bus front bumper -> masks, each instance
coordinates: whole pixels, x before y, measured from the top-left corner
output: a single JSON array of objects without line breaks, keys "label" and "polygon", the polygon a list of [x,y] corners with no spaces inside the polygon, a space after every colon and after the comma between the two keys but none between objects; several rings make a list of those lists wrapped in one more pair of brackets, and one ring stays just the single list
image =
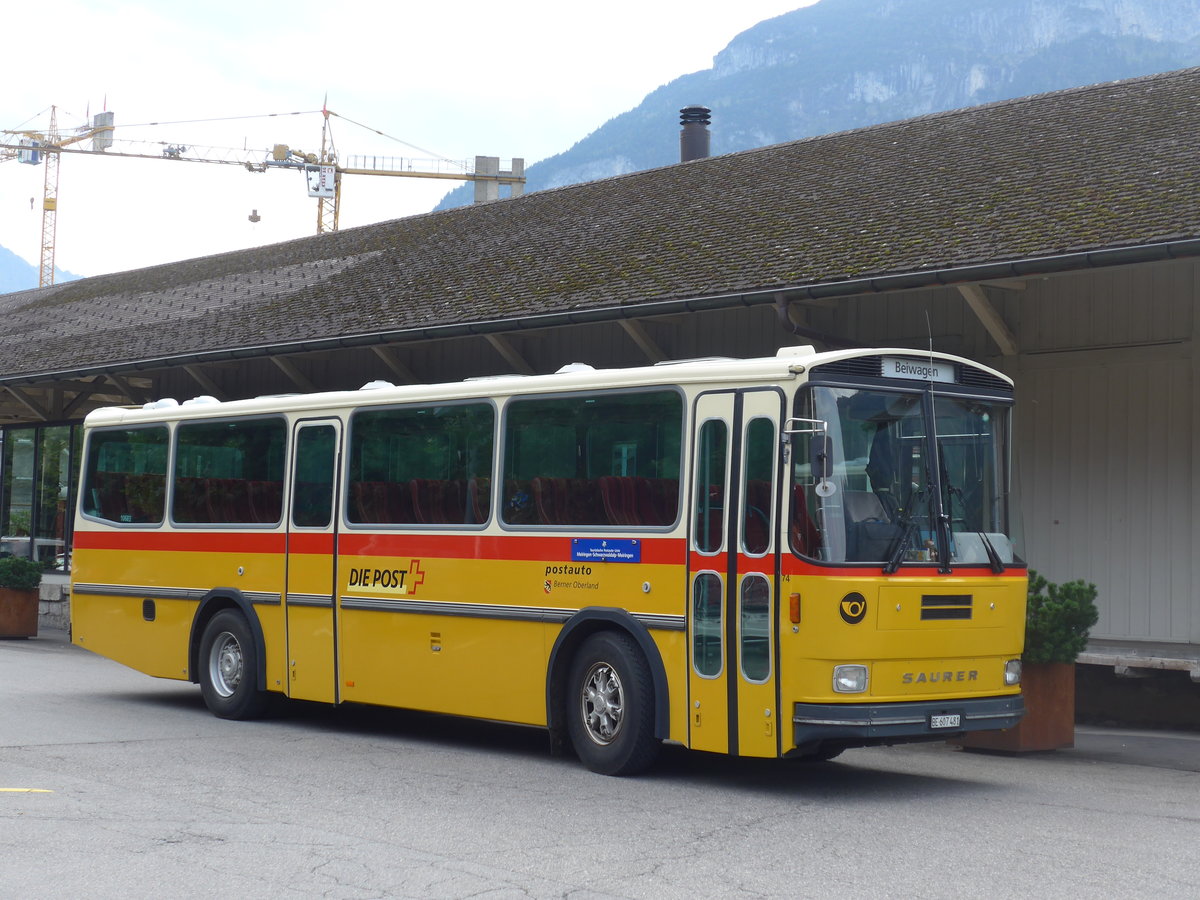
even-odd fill
[{"label": "bus front bumper", "polygon": [[867,704],[823,704],[795,703],[793,720],[796,754],[803,755],[812,748],[824,745],[851,747],[948,739],[971,731],[1005,729],[1016,726],[1026,710],[1021,695],[952,700]]}]

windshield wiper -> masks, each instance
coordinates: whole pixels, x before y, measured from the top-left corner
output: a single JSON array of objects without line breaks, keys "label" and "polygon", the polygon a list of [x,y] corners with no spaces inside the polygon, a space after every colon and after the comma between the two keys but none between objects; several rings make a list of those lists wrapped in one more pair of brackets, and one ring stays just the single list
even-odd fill
[{"label": "windshield wiper", "polygon": [[950,518],[944,512],[938,514],[935,526],[936,532],[939,561],[939,574],[951,574],[953,570],[950,558],[951,539]]},{"label": "windshield wiper", "polygon": [[986,534],[982,532],[976,532],[981,540],[992,570],[994,574],[1002,574],[1006,569],[1005,565]]},{"label": "windshield wiper", "polygon": [[905,515],[901,516],[904,529],[891,554],[882,569],[882,574],[887,575],[894,574],[898,569],[917,525],[916,519]]}]

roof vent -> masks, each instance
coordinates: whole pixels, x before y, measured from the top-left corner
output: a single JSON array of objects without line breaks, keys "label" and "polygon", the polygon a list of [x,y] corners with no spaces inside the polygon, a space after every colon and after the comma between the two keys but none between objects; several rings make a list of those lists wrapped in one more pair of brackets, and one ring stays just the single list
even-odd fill
[{"label": "roof vent", "polygon": [[681,131],[680,136],[680,161],[685,162],[708,157],[710,153],[710,133],[708,127],[711,120],[711,109],[699,105],[686,107],[680,110]]},{"label": "roof vent", "polygon": [[182,406],[189,406],[210,405],[219,404],[220,402],[216,397],[209,395],[201,395],[183,402]]},{"label": "roof vent", "polygon": [[801,345],[797,346],[790,346],[779,348],[776,355],[777,358],[784,358],[815,355],[816,351],[814,346],[810,345]]},{"label": "roof vent", "polygon": [[662,360],[653,364],[656,366],[676,366],[726,362],[735,362],[738,358],[721,356],[711,356],[709,357],[702,357],[682,359],[674,359]]},{"label": "roof vent", "polygon": [[561,366],[556,372],[556,374],[567,374],[579,372],[585,372],[594,371],[594,367],[585,363],[574,362]]},{"label": "roof vent", "polygon": [[385,380],[374,380],[363,385],[359,390],[363,391],[391,389],[395,387],[394,384]]},{"label": "roof vent", "polygon": [[161,399],[149,402],[143,404],[142,408],[147,410],[154,409],[160,409],[171,408],[179,406],[178,401],[173,398],[163,398]]}]

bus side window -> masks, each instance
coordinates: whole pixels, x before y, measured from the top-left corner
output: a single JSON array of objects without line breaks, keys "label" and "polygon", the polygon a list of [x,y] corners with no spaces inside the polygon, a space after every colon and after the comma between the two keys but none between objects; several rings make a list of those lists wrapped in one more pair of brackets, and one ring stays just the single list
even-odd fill
[{"label": "bus side window", "polygon": [[165,426],[115,430],[96,430],[91,436],[83,477],[82,511],[85,515],[122,524],[160,524],[163,520],[165,496],[168,432]]},{"label": "bus side window", "polygon": [[489,488],[493,462],[495,410],[491,404],[473,402],[357,411],[351,418],[349,448],[350,458],[346,517],[353,524],[388,525],[478,525],[486,523],[490,506]]},{"label": "bus side window", "polygon": [[282,519],[283,478],[286,447],[286,423],[281,417],[260,419],[212,420],[183,423],[177,427],[172,520],[184,524],[276,524]]},{"label": "bus side window", "polygon": [[507,405],[504,432],[504,484],[501,517],[509,525],[592,526],[628,529],[671,526],[678,519],[680,462],[683,407],[678,391],[618,391],[602,395],[529,397],[515,399]]}]

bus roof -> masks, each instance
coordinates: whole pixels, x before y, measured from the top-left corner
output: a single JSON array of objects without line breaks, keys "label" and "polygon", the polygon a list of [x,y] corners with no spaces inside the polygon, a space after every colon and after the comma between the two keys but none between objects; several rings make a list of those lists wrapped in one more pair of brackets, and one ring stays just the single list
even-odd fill
[{"label": "bus roof", "polygon": [[775,356],[743,359],[719,357],[666,361],[647,366],[599,369],[583,363],[570,363],[552,374],[527,376],[517,374],[477,377],[458,382],[400,385],[375,380],[358,389],[267,396],[227,401],[201,396],[180,403],[168,397],[136,407],[105,407],[89,412],[84,424],[94,426],[222,416],[317,410],[439,400],[477,399],[518,394],[736,382],[776,383],[789,380],[815,366],[861,356],[897,356],[955,362],[989,374],[1011,386],[1011,378],[978,362],[946,353],[899,348],[860,348],[818,352],[811,346],[782,347]]}]

